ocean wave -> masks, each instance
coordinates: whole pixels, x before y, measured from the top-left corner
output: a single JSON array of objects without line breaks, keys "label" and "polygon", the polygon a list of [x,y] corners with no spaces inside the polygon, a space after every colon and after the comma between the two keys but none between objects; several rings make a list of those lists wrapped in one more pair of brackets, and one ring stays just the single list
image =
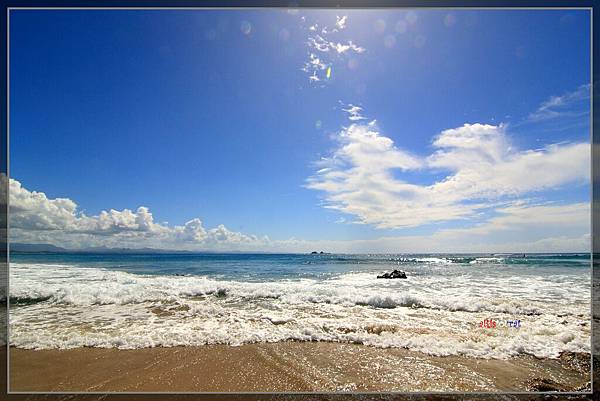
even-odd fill
[{"label": "ocean wave", "polygon": [[128,349],[155,347],[194,346],[221,344],[236,346],[253,343],[291,341],[321,341],[359,344],[381,348],[404,348],[438,356],[459,355],[482,358],[507,358],[526,354],[547,358],[555,358],[563,351],[590,352],[589,332],[583,332],[574,325],[560,330],[541,330],[539,322],[530,327],[517,330],[504,329],[493,333],[477,327],[460,330],[450,325],[442,323],[440,318],[428,326],[411,325],[411,321],[399,319],[393,321],[360,315],[358,319],[351,316],[335,319],[325,316],[309,317],[299,314],[295,316],[265,310],[254,313],[241,313],[206,308],[198,319],[191,319],[192,310],[173,318],[141,319],[136,323],[100,325],[95,329],[80,330],[75,328],[57,330],[47,327],[25,330],[17,324],[11,325],[11,346],[30,349],[62,349],[82,347],[94,347]]},{"label": "ocean wave", "polygon": [[[589,327],[582,324],[589,315],[589,285],[587,279],[568,275],[515,277],[499,276],[493,281],[483,281],[472,275],[448,276],[422,275],[403,280],[377,280],[372,273],[351,272],[319,280],[310,278],[257,282],[228,281],[199,276],[142,275],[96,268],[84,268],[65,265],[17,264],[11,267],[10,300],[15,306],[10,313],[11,345],[24,348],[70,348],[83,346],[129,348],[188,345],[221,344],[237,345],[259,342],[300,341],[322,341],[349,342],[378,347],[401,347],[437,355],[460,354],[479,357],[508,357],[524,353],[551,358],[563,350],[589,352]],[[504,329],[492,332],[479,328],[478,323],[487,317],[502,321],[515,318],[523,319],[523,329]]]},{"label": "ocean wave", "polygon": [[[282,304],[333,304],[345,306],[353,305],[387,309],[401,307],[434,309],[452,311],[510,313],[524,315],[534,315],[543,313],[540,309],[531,305],[525,298],[522,303],[510,299],[510,291],[497,290],[496,297],[468,296],[464,293],[472,283],[466,282],[460,288],[458,278],[455,285],[440,286],[439,282],[434,284],[424,279],[420,282],[399,281],[382,283],[368,274],[350,274],[335,279],[318,281],[313,279],[291,280],[260,283],[217,280],[198,276],[150,276],[98,269],[77,269],[55,266],[50,275],[58,268],[59,272],[66,269],[72,273],[69,280],[57,279],[61,274],[51,277],[43,277],[33,270],[30,276],[16,274],[11,280],[11,303],[22,305],[41,302],[52,304],[78,306],[109,305],[122,305],[153,302],[181,302],[187,299],[208,298],[247,301],[258,299],[276,299]],[[463,294],[454,294],[462,289]]]}]

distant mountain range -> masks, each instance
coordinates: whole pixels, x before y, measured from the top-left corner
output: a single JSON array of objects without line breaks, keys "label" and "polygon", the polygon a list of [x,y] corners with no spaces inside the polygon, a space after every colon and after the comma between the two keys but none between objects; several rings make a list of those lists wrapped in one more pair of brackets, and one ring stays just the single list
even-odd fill
[{"label": "distant mountain range", "polygon": [[50,244],[28,244],[16,243],[12,243],[8,245],[11,252],[17,252],[40,253],[55,253],[68,252],[65,248],[58,247]]},{"label": "distant mountain range", "polygon": [[148,248],[138,248],[134,249],[130,248],[119,248],[99,247],[95,247],[80,249],[68,249],[49,244],[34,244],[12,243],[8,246],[11,252],[29,253],[117,253],[121,254],[128,253],[195,253],[191,251],[168,250]]}]

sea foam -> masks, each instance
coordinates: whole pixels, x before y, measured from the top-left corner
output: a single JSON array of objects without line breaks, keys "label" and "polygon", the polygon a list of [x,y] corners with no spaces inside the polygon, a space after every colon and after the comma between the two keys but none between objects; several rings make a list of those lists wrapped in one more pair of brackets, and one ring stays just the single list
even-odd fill
[{"label": "sea foam", "polygon": [[[82,347],[113,347],[127,349],[147,347],[216,344],[242,345],[247,343],[289,341],[329,341],[354,343],[377,347],[400,347],[435,355],[463,355],[486,358],[504,358],[524,354],[554,358],[562,351],[590,352],[589,316],[589,277],[585,275],[496,275],[493,280],[477,279],[486,276],[476,271],[450,278],[431,274],[413,275],[407,280],[376,280],[371,273],[359,272],[341,273],[325,279],[305,278],[250,282],[219,279],[203,276],[144,275],[99,268],[86,268],[65,264],[13,263],[11,267],[10,311],[10,342],[13,346],[37,349]],[[493,330],[480,328],[478,322],[491,317],[501,322],[516,318],[522,319],[522,328],[499,327]]]}]

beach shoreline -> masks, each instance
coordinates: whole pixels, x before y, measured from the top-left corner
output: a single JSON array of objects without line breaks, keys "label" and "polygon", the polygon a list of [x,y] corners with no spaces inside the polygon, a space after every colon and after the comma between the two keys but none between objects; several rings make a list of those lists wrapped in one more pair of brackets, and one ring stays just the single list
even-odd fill
[{"label": "beach shoreline", "polygon": [[483,392],[550,391],[543,386],[555,387],[557,391],[584,391],[590,380],[589,353],[566,353],[557,359],[522,356],[506,359],[486,359],[458,356],[431,356],[420,352],[394,348],[385,349],[356,344],[324,342],[280,342],[248,344],[239,346],[209,345],[196,347],[146,348],[123,350],[112,348],[88,348],[29,350],[10,347],[10,391],[17,392],[307,392]]}]

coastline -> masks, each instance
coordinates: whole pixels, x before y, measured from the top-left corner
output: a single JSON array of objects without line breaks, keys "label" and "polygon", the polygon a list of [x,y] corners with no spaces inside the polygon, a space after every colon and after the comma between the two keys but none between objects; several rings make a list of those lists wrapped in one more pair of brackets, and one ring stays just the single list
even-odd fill
[{"label": "coastline", "polygon": [[145,348],[126,350],[111,348],[78,348],[62,350],[27,350],[10,347],[10,392],[59,392],[63,391],[100,392],[326,392],[370,392],[463,391],[467,392],[548,391],[538,387],[540,383],[550,383],[559,391],[583,391],[590,380],[589,354],[567,353],[557,359],[537,358],[529,355],[507,359],[483,359],[459,356],[438,357],[404,349],[384,349],[355,344],[323,342],[282,342],[249,344],[240,346],[210,345],[197,347]]}]

